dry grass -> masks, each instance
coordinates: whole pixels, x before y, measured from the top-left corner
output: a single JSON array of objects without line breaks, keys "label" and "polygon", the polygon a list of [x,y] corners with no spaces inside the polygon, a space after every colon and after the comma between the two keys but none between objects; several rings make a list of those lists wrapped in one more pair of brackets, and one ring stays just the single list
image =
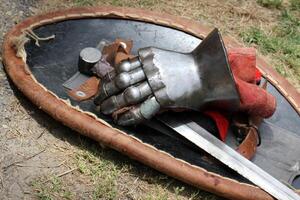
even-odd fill
[{"label": "dry grass", "polygon": [[31,183],[33,190],[33,194],[40,199],[44,200],[65,199],[95,199],[112,200],[116,199],[155,200],[193,200],[197,199],[208,200],[214,200],[218,199],[215,195],[204,192],[188,186],[137,163],[129,160],[124,156],[118,153],[108,149],[101,149],[97,143],[87,138],[80,137],[80,146],[72,146],[70,150],[65,151],[69,158],[64,164],[70,169],[77,169],[68,174],[62,173],[63,177],[52,173],[48,175],[35,178]]},{"label": "dry grass", "polygon": [[112,0],[105,1],[101,0],[66,0],[64,1],[54,0],[50,2],[46,0],[41,12],[59,7],[88,6],[98,6],[109,5],[142,8],[152,10],[158,12],[166,13],[189,18],[220,28],[225,33],[229,33],[234,36],[238,36],[241,31],[250,26],[258,26],[264,29],[277,23],[277,18],[281,13],[277,10],[271,10],[260,6],[253,0],[246,1],[232,0],[225,1],[225,0],[218,1],[218,0],[205,1],[191,0],[190,1],[184,0],[169,1],[167,0]]}]

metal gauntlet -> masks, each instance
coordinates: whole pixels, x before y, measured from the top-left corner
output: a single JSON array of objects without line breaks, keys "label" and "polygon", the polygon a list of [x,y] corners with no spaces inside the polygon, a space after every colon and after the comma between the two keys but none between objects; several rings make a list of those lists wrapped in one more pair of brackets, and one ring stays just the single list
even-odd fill
[{"label": "metal gauntlet", "polygon": [[120,116],[117,123],[123,125],[135,124],[143,120],[148,119],[155,115],[160,109],[171,109],[182,108],[186,109],[199,110],[210,107],[232,110],[237,109],[239,104],[239,96],[229,66],[226,53],[222,39],[217,29],[215,29],[202,41],[200,45],[190,53],[182,53],[151,47],[143,48],[138,51],[138,57],[131,60],[122,62],[119,66],[116,67],[116,71],[107,75],[101,87],[100,95],[95,99],[95,103],[101,105],[101,111],[105,114],[110,114],[121,108],[134,105],[134,107]]}]

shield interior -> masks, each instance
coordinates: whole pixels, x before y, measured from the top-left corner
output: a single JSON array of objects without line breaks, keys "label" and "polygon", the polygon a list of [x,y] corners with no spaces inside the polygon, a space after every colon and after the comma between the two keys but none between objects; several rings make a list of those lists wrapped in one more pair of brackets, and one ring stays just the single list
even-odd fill
[{"label": "shield interior", "polygon": [[[150,122],[159,127],[159,131],[148,126],[142,125],[132,128],[125,128],[114,125],[111,119],[95,112],[95,107],[92,100],[81,102],[71,101],[64,88],[62,84],[77,72],[77,66],[79,51],[86,47],[95,47],[102,40],[114,41],[117,38],[132,40],[134,45],[131,53],[136,54],[138,49],[143,47],[152,46],[182,52],[191,52],[201,41],[201,39],[181,31],[172,28],[139,21],[115,19],[81,19],[79,20],[69,20],[43,26],[35,29],[34,32],[41,37],[46,37],[55,33],[55,39],[41,42],[41,46],[37,47],[32,40],[25,47],[28,55],[27,60],[28,65],[32,73],[39,82],[62,99],[69,99],[74,106],[79,106],[82,110],[92,112],[114,126],[138,138],[144,142],[152,145],[159,149],[167,152],[176,157],[226,177],[232,178],[242,182],[250,182],[226,166],[210,157],[209,155],[197,148],[192,144],[155,120]],[[255,156],[252,160],[253,162],[278,179],[288,183],[293,184],[296,188],[300,188],[299,180],[300,156],[300,118],[298,114],[279,91],[273,85],[268,84],[267,90],[276,97],[278,105],[276,111],[272,117],[263,121],[259,129],[261,136],[261,144],[258,148]],[[211,120],[203,116],[200,113],[190,112],[185,114],[192,118],[209,131],[215,133],[216,128]],[[226,142],[234,148],[236,144],[234,137],[230,133]]]}]

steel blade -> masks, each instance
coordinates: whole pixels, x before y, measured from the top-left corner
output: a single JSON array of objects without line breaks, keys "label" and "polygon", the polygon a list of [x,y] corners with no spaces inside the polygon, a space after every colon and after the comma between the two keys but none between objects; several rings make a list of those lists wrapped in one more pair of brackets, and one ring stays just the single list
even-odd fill
[{"label": "steel blade", "polygon": [[247,159],[212,135],[207,131],[196,123],[192,121],[188,121],[183,123],[178,120],[167,117],[156,117],[162,122],[190,141],[194,144],[237,172],[238,173],[249,180],[268,193],[274,197],[279,200],[300,200],[300,196],[291,189],[279,181]]}]

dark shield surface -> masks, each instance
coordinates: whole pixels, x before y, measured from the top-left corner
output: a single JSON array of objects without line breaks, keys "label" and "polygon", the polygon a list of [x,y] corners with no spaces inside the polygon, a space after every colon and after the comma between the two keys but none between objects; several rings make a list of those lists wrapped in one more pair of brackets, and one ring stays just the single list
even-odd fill
[{"label": "dark shield surface", "polygon": [[[70,99],[62,84],[70,78],[77,70],[77,63],[80,50],[86,47],[94,47],[102,40],[114,41],[117,38],[128,39],[133,40],[133,55],[141,47],[153,46],[166,49],[182,52],[189,52],[195,48],[202,40],[178,30],[148,23],[128,20],[112,19],[82,19],[78,20],[70,20],[40,27],[33,31],[40,37],[46,37],[55,33],[55,39],[41,43],[40,47],[35,46],[33,41],[26,45],[26,50],[28,55],[27,62],[35,78],[43,85],[62,99]],[[293,177],[298,177],[300,165],[300,121],[300,117],[284,97],[278,92],[276,88],[269,84],[267,90],[276,97],[278,103],[276,112],[271,118],[264,120],[260,128],[261,140],[262,144],[258,147],[256,155],[253,159],[254,163],[261,167],[275,177],[286,182],[293,183]],[[121,127],[117,127],[138,138],[144,142],[152,145],[159,149],[167,152],[176,157],[226,177],[232,178],[244,182],[248,181],[208,155],[195,147],[190,143],[159,123],[160,130],[164,130],[167,135],[143,125],[133,128],[125,129]],[[212,133],[216,133],[216,128],[212,121],[206,118],[199,113],[192,112],[187,114]],[[94,105],[92,100],[86,101],[79,103],[71,100],[72,105],[77,105],[83,110],[92,112],[96,114]],[[233,147],[236,145],[235,139],[230,134],[227,143]],[[110,118],[100,115],[98,116],[115,126]],[[157,124],[158,122],[152,121],[151,123]]]}]

